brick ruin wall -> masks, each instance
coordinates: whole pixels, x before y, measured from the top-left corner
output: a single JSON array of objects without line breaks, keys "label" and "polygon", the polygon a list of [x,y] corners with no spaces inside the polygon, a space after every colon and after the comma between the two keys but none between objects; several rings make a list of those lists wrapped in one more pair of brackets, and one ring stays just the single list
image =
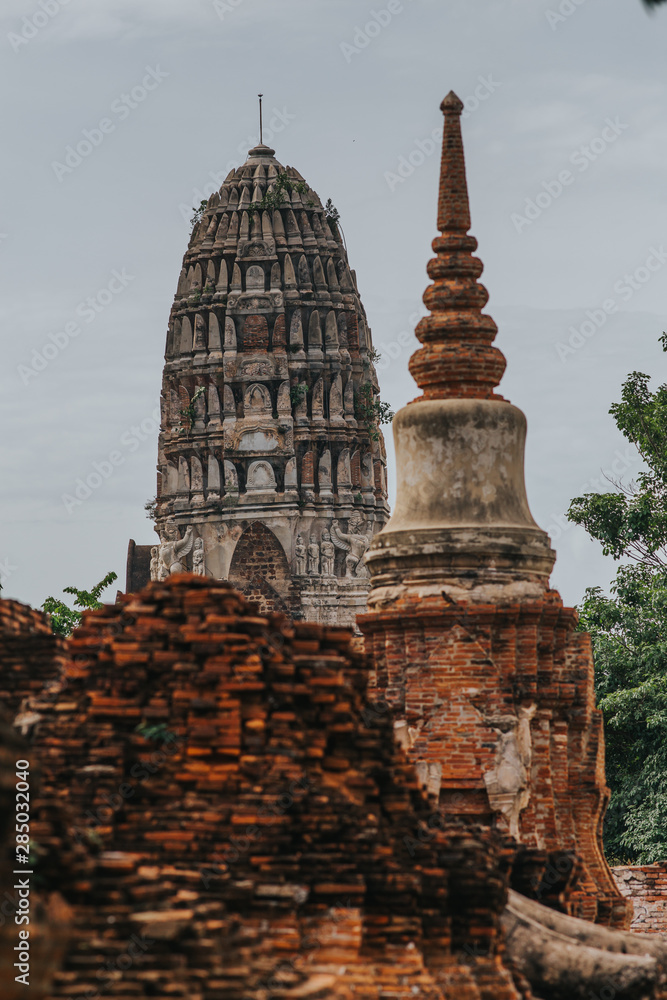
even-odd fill
[{"label": "brick ruin wall", "polygon": [[[546,902],[548,897],[568,914],[617,928],[628,926],[629,910],[616,891],[602,851],[601,828],[607,797],[604,769],[602,719],[594,704],[590,639],[574,631],[575,613],[562,605],[556,592],[550,592],[545,601],[505,607],[447,605],[441,600],[394,603],[390,611],[369,613],[358,620],[376,673],[371,676],[371,694],[386,701],[397,721],[407,723],[409,757],[425,770],[425,781],[433,774],[441,805],[451,814],[507,830],[505,797],[487,786],[485,775],[501,767],[511,751],[521,752],[520,735],[506,744],[499,728],[528,709],[531,794],[520,813],[520,841],[530,849],[540,848],[549,855],[546,871],[534,875],[520,891]],[[581,863],[572,865],[575,854]]]},{"label": "brick ruin wall", "polygon": [[631,930],[642,933],[667,933],[667,860],[644,866],[619,866],[611,869],[617,886],[622,895],[631,901],[633,908]]}]

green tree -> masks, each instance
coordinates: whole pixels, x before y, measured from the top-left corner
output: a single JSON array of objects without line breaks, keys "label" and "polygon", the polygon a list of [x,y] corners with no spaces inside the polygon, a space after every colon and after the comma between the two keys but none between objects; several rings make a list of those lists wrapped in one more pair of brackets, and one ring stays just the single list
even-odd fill
[{"label": "green tree", "polygon": [[620,567],[612,587],[612,597],[604,597],[599,587],[587,590],[580,612],[580,629],[590,632],[594,646],[596,696],[604,717],[606,750],[606,775],[612,794],[604,829],[605,850],[609,859],[644,864],[667,857],[667,572],[652,570],[649,566],[637,564]]},{"label": "green tree", "polygon": [[[618,560],[631,559],[619,567],[608,598],[597,588],[587,589],[580,611],[580,628],[591,633],[594,648],[596,693],[605,723],[607,781],[613,793],[605,824],[605,847],[609,858],[647,863],[667,857],[667,384],[651,392],[649,375],[634,371],[623,384],[621,401],[609,409],[624,437],[636,446],[646,466],[633,483],[612,482],[613,491],[574,498],[567,516],[602,544],[603,551]],[[661,339],[663,351],[667,351],[667,333]]]},{"label": "green tree", "polygon": [[82,590],[72,587],[66,587],[63,592],[75,595],[74,608],[71,608],[61,600],[48,596],[41,608],[49,616],[52,629],[55,634],[65,637],[69,636],[80,623],[83,610],[100,608],[104,605],[99,599],[101,593],[117,579],[117,573],[109,572],[104,578],[89,591]]}]

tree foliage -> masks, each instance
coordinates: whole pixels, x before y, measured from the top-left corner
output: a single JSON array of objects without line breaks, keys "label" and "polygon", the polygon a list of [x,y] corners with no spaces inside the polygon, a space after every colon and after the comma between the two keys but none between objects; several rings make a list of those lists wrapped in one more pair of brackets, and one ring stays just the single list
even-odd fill
[{"label": "tree foliage", "polygon": [[595,654],[596,697],[605,718],[606,773],[612,796],[605,823],[604,842],[609,859],[645,864],[667,857],[667,572],[639,564],[619,567],[610,597],[605,597],[599,588],[588,589],[580,610],[580,628],[591,633]]},{"label": "tree foliage", "polygon": [[[667,385],[661,385],[653,394],[649,387],[649,376],[634,371],[623,385],[621,402],[612,405],[610,412],[623,435],[636,446],[647,467],[646,471],[640,472],[635,482],[629,484],[613,483],[616,491],[603,494],[587,494],[572,501],[568,515],[570,520],[585,527],[591,536],[601,542],[604,553],[617,559],[628,557],[656,569],[667,569]],[[667,351],[667,333],[661,339],[663,351]]]},{"label": "tree foliage", "polygon": [[[570,520],[585,527],[591,536],[601,542],[604,553],[633,561],[619,567],[608,598],[597,588],[588,588],[580,609],[580,629],[590,632],[594,647],[596,695],[605,720],[607,782],[613,792],[605,824],[605,848],[610,859],[647,863],[667,857],[667,384],[651,392],[649,376],[635,371],[624,381],[621,400],[609,409],[623,435],[636,446],[646,467],[633,483],[613,482],[614,491],[574,498],[567,516]],[[661,339],[663,351],[667,351],[667,333]]]},{"label": "tree foliage", "polygon": [[109,572],[104,578],[89,591],[81,590],[74,587],[66,587],[63,592],[75,595],[74,608],[71,608],[61,600],[48,596],[41,608],[49,616],[52,629],[55,634],[65,637],[69,636],[80,623],[83,610],[99,608],[103,606],[99,598],[102,592],[117,579],[117,573]]}]

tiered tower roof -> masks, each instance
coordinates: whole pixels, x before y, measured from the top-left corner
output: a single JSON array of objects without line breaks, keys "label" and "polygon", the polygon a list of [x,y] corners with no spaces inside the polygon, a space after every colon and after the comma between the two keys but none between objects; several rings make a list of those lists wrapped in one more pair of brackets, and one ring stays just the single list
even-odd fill
[{"label": "tiered tower roof", "polygon": [[163,383],[156,520],[163,544],[153,554],[152,579],[159,579],[175,569],[190,568],[218,579],[230,579],[263,606],[314,619],[350,624],[364,606],[368,583],[361,556],[387,516],[385,448],[377,423],[377,385],[370,330],[348,260],[336,210],[324,205],[296,169],[281,166],[270,147],[259,144],[210,199],[193,229],[169,322]]}]

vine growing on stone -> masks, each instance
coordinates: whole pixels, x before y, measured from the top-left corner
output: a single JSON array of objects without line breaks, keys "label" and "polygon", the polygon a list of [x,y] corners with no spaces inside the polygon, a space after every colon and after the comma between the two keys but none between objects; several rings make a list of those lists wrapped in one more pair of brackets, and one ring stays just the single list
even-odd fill
[{"label": "vine growing on stone", "polygon": [[[182,421],[176,428],[178,434],[188,433],[192,430],[196,417],[195,404],[204,394],[206,390],[206,386],[199,386],[191,398],[187,406],[183,408],[179,411]],[[187,420],[187,426],[183,423]]]},{"label": "vine growing on stone", "polygon": [[307,395],[308,388],[305,383],[299,383],[290,387],[290,400],[293,407],[299,406],[303,401]]},{"label": "vine growing on stone", "polygon": [[326,203],[324,210],[324,215],[331,229],[332,227],[334,238],[339,232],[347,253],[346,241],[340,220],[340,214],[338,210],[334,205],[331,198],[329,198]]},{"label": "vine growing on stone", "polygon": [[381,400],[374,390],[372,382],[365,382],[360,386],[355,395],[355,417],[364,424],[372,440],[379,441],[379,425],[391,423],[395,414],[389,404]]},{"label": "vine growing on stone", "polygon": [[207,206],[208,202],[204,198],[200,203],[199,207],[193,207],[193,214],[191,218],[191,235],[194,230],[196,226],[200,221]]},{"label": "vine growing on stone", "polygon": [[[290,194],[294,190],[301,194],[307,193],[308,188],[304,181],[294,181],[290,179],[286,172],[280,172],[274,182],[272,189],[267,191],[259,202],[253,203],[247,209],[250,214],[254,212],[269,211],[279,209],[284,206],[286,192]],[[312,206],[312,201],[308,204]]]}]

